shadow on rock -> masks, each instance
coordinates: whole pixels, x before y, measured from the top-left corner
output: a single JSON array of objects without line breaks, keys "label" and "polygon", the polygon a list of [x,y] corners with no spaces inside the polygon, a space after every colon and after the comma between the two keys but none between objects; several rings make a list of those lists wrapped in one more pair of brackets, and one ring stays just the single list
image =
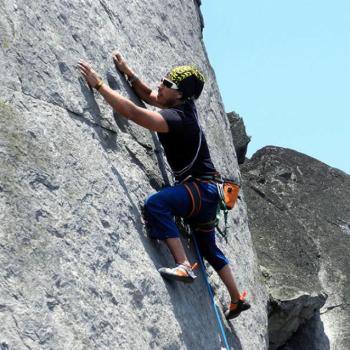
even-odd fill
[{"label": "shadow on rock", "polygon": [[279,348],[277,349],[280,350],[330,350],[330,343],[328,338],[324,330],[324,326],[320,316],[319,310],[313,317],[298,329],[287,343]]},{"label": "shadow on rock", "polygon": [[116,142],[117,135],[115,131],[106,128],[102,126],[101,119],[101,111],[95,99],[93,92],[88,88],[84,82],[81,79],[79,80],[80,84],[82,93],[84,96],[87,103],[85,110],[90,112],[89,113],[94,121],[90,121],[84,117],[84,114],[80,114],[72,111],[68,111],[73,119],[76,119],[94,129],[95,132],[103,148],[107,151],[114,151],[118,149],[117,140]]}]

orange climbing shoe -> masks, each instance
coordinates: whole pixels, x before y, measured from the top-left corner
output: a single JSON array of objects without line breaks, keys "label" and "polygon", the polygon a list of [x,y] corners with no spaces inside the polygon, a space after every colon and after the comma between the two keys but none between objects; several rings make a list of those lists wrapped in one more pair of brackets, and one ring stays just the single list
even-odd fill
[{"label": "orange climbing shoe", "polygon": [[197,277],[193,272],[198,266],[197,262],[191,266],[189,266],[182,264],[177,264],[177,266],[173,268],[168,268],[164,267],[159,269],[158,270],[163,277],[169,280],[174,280],[181,281],[187,283],[192,283],[195,279]]},{"label": "orange climbing shoe", "polygon": [[242,293],[241,294],[239,300],[235,302],[231,302],[228,307],[228,309],[225,313],[226,320],[227,319],[232,319],[238,317],[242,311],[248,310],[251,306],[245,299],[247,295],[247,292],[245,291]]}]

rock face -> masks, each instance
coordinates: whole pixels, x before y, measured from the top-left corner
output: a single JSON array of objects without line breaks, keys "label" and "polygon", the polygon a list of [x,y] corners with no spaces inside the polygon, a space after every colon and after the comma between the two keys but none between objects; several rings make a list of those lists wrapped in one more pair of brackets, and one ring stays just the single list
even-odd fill
[{"label": "rock face", "polygon": [[[201,21],[198,1],[84,0],[79,1],[51,0],[28,2],[4,1],[0,2],[0,71],[2,79],[0,97],[0,349],[28,349],[221,349],[220,335],[202,277],[190,286],[163,282],[156,268],[174,263],[163,244],[148,240],[140,214],[140,206],[148,194],[160,188],[170,177],[161,157],[156,136],[115,114],[99,95],[90,91],[76,69],[77,61],[82,58],[91,62],[107,84],[141,105],[122,75],[115,71],[111,58],[113,49],[121,51],[139,76],[154,87],[173,65],[196,63],[208,78],[205,89],[197,105],[216,167],[226,176],[238,176],[238,168],[228,123],[214,76],[201,39]],[[262,283],[248,227],[245,202],[241,199],[230,217],[230,234],[228,244],[218,243],[232,261],[238,284],[250,293],[253,308],[234,321],[224,323],[229,342],[234,349],[267,349],[267,295]],[[217,301],[222,308],[228,301],[228,295],[216,275],[209,270]],[[189,243],[188,253],[192,261],[196,259],[193,248]]]},{"label": "rock face", "polygon": [[242,164],[244,163],[249,143],[251,139],[246,133],[246,131],[243,119],[235,112],[231,112],[226,114],[230,124],[230,128],[232,135],[234,144],[237,156],[238,164]]},{"label": "rock face", "polygon": [[350,307],[350,176],[336,169],[330,167],[312,158],[292,150],[275,147],[267,147],[258,151],[242,168],[244,183],[245,199],[248,206],[249,224],[265,280],[271,296],[269,319],[269,330],[270,348],[275,349],[285,344],[281,349],[334,349],[341,350],[350,349],[349,335]]}]

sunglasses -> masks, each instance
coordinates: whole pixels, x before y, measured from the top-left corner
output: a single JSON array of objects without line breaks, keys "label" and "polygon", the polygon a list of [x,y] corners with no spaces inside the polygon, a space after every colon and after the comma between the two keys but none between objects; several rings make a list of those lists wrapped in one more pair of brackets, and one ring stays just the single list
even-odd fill
[{"label": "sunglasses", "polygon": [[166,78],[163,78],[161,81],[162,84],[166,87],[172,89],[177,90],[179,89],[177,85],[173,82],[170,80]]}]

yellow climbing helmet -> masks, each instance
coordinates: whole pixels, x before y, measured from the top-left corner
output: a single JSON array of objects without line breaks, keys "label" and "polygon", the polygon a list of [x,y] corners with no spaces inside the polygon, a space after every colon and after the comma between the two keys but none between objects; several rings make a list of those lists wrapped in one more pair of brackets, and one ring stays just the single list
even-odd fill
[{"label": "yellow climbing helmet", "polygon": [[197,67],[187,65],[189,66],[178,66],[174,68],[167,74],[167,78],[176,84],[183,95],[183,99],[197,99],[200,95],[203,89],[204,83],[205,82],[204,77]]}]

